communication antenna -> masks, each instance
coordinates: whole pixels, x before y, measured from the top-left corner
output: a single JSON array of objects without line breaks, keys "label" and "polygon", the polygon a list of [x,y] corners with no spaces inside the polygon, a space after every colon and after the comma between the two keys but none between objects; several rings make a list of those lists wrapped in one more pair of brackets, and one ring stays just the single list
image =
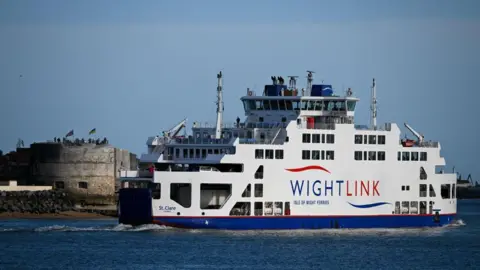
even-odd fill
[{"label": "communication antenna", "polygon": [[223,77],[221,70],[217,75],[218,82],[217,89],[217,112],[216,131],[215,138],[217,139],[221,138],[222,131],[223,111],[224,110],[223,105],[223,79],[222,81]]},{"label": "communication antenna", "polygon": [[371,93],[371,115],[372,129],[375,130],[377,129],[377,108],[376,89],[376,82],[374,77],[373,79]]},{"label": "communication antenna", "polygon": [[307,70],[308,75],[307,76],[307,94],[310,95],[311,95],[312,87],[313,77],[313,73],[314,73],[316,72]]},{"label": "communication antenna", "polygon": [[289,81],[289,88],[292,90],[296,88],[296,81],[298,77],[299,76],[288,76],[290,80]]}]

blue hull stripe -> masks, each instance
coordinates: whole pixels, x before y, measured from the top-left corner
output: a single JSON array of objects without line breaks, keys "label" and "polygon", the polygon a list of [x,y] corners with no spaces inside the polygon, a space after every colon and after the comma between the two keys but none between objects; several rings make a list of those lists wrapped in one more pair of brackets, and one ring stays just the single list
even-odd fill
[{"label": "blue hull stripe", "polygon": [[312,229],[345,228],[397,228],[420,227],[436,227],[446,225],[452,222],[456,215],[454,214],[446,214],[440,215],[437,223],[433,215],[394,215],[372,216],[301,216],[297,217],[293,216],[286,217],[282,216],[274,217],[174,217],[153,217],[153,223],[174,227],[198,229],[215,229],[238,230],[273,230]]}]

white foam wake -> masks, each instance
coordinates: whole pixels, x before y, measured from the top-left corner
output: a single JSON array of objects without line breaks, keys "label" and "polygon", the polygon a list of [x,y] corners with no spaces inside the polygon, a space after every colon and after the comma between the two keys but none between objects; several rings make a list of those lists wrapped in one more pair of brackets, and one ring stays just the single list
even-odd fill
[{"label": "white foam wake", "polygon": [[79,227],[63,225],[56,225],[46,226],[34,228],[0,228],[0,232],[19,232],[23,231],[44,232],[98,232],[106,232],[110,231],[115,232],[131,232],[152,231],[163,230],[167,228],[161,225],[151,224],[136,226],[127,225],[121,224],[112,226],[84,227]]}]

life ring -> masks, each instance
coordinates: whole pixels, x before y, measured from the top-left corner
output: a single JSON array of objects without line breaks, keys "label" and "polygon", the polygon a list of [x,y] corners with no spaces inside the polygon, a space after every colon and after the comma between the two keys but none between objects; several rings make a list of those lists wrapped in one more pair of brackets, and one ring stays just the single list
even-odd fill
[{"label": "life ring", "polygon": [[248,96],[252,96],[252,91],[249,91],[247,92]]}]

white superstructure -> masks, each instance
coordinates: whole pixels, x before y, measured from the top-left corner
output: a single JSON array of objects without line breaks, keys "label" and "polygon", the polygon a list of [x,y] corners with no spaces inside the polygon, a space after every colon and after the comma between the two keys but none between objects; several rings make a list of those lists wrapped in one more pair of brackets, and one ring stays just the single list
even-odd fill
[{"label": "white superstructure", "polygon": [[178,137],[178,133],[186,124],[186,119],[163,135],[148,138],[148,154],[142,155],[140,171],[122,171],[122,188],[120,192],[120,222],[133,224],[154,223],[190,228],[250,229],[352,228],[437,226],[449,223],[456,216],[455,174],[437,173],[436,166],[445,166],[445,160],[440,155],[440,143],[427,141],[407,124],[404,125],[416,136],[417,140],[401,140],[401,131],[395,123],[377,125],[376,84],[373,79],[371,107],[371,127],[354,125],[355,106],[358,101],[350,87],[343,96],[334,95],[330,84],[313,84],[313,71],[308,71],[307,92],[303,89],[299,92],[296,86],[297,76],[290,76],[289,86],[284,85],[283,77],[271,77],[272,84],[266,85],[262,94],[247,89],[247,95],[242,97],[246,118],[242,123],[239,119],[230,125],[223,123],[222,73],[217,74],[217,120],[215,126],[194,122],[191,135]]}]

